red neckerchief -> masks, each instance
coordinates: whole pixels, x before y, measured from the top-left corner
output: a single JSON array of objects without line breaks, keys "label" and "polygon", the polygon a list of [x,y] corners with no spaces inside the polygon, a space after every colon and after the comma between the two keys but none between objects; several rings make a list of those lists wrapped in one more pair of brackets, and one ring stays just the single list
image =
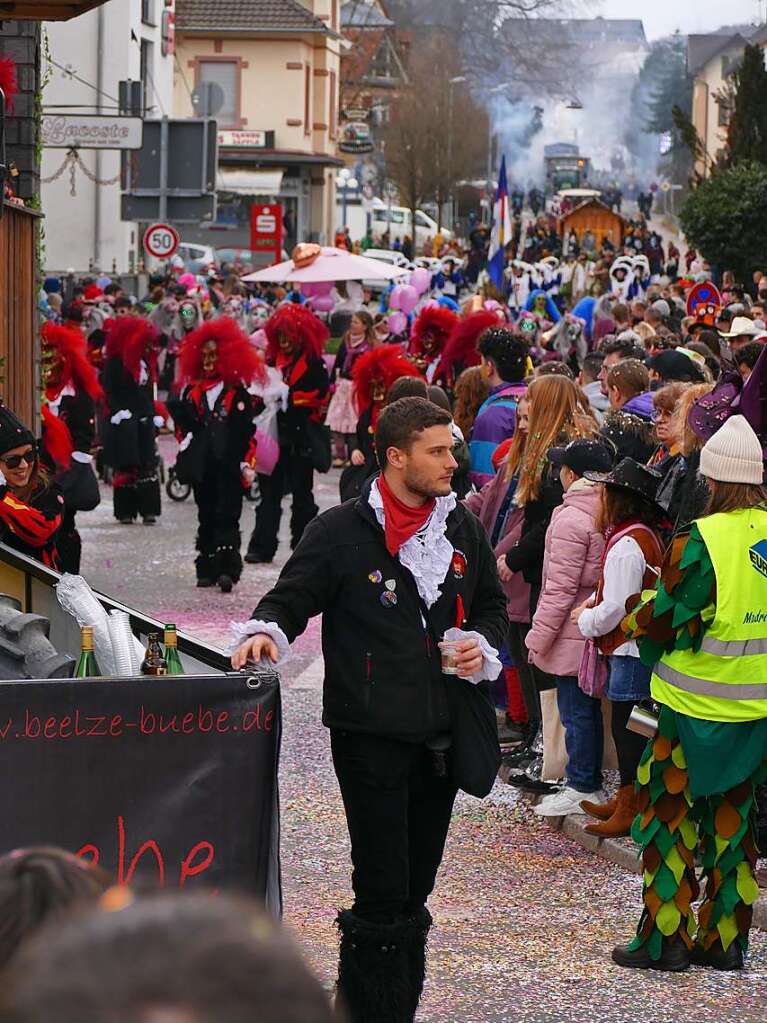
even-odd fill
[{"label": "red neckerchief", "polygon": [[[208,409],[204,396],[206,392],[214,388],[223,382],[219,376],[215,378],[201,380],[194,384],[189,392],[189,396],[191,400],[195,405],[199,413],[204,414]],[[224,399],[224,408],[227,414],[231,411],[231,406],[234,395],[234,389],[225,387],[225,385],[222,392]]]},{"label": "red neckerchief", "polygon": [[433,511],[437,501],[433,497],[420,507],[410,507],[397,498],[388,485],[383,474],[378,477],[378,484],[384,507],[385,525],[385,544],[388,551],[392,556],[396,556],[402,546],[425,525]]}]

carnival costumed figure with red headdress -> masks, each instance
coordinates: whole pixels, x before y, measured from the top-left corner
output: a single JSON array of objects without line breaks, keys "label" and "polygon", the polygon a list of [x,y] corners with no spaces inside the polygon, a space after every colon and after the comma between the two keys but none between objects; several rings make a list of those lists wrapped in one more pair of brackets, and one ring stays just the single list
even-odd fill
[{"label": "carnival costumed figure with red headdress", "polygon": [[99,486],[92,465],[96,431],[96,408],[104,402],[104,394],[95,369],[88,359],[86,341],[81,332],[67,327],[46,323],[41,332],[44,393],[42,409],[42,431],[41,458],[61,489],[65,500],[65,510],[57,539],[59,565],[62,572],[80,573],[81,540],[75,524],[76,512],[93,510],[100,502]]},{"label": "carnival costumed figure with red headdress", "polygon": [[359,495],[366,480],[379,469],[374,447],[374,435],[379,414],[386,402],[387,393],[394,382],[402,377],[416,378],[424,387],[420,372],[411,360],[402,355],[398,345],[383,345],[360,356],[352,368],[352,378],[354,389],[354,402],[359,414],[356,431],[356,441],[352,464],[343,471],[340,482],[340,497],[343,502]]},{"label": "carnival costumed figure with red headdress", "polygon": [[329,387],[328,373],[323,358],[323,347],[330,334],[324,324],[305,307],[290,303],[282,306],[266,321],[264,328],[267,338],[267,362],[279,370],[289,388],[288,407],[277,414],[280,456],[271,475],[258,475],[262,501],[256,512],[256,522],[245,559],[249,563],[271,563],[277,550],[282,498],[287,493],[292,493],[291,549],[296,547],[308,523],[317,515],[318,509],[313,497],[313,476],[315,467],[326,472],[330,465],[330,446],[322,432]]},{"label": "carnival costumed figure with red headdress", "polygon": [[113,469],[113,489],[114,515],[122,524],[131,524],[139,515],[147,525],[154,524],[161,513],[161,504],[155,443],[156,427],[163,425],[163,418],[156,414],[154,398],[157,380],[158,332],[146,320],[133,316],[123,316],[112,322],[107,333],[104,351],[105,359],[102,380],[108,408],[108,419],[104,431],[104,462]]},{"label": "carnival costumed figure with red headdress", "polygon": [[456,322],[445,345],[440,370],[445,380],[444,386],[452,393],[457,379],[463,370],[480,364],[481,357],[477,347],[477,340],[486,330],[501,325],[503,321],[496,312],[485,309],[467,314]]},{"label": "carnival costumed figure with red headdress", "polygon": [[429,383],[444,386],[445,382],[442,360],[443,354],[448,338],[459,321],[458,316],[450,310],[438,305],[424,307],[414,321],[411,334],[408,354]]},{"label": "carnival costumed figure with red headdress", "polygon": [[204,324],[189,334],[181,344],[178,357],[179,376],[184,389],[180,400],[170,405],[181,443],[175,472],[180,481],[191,484],[198,511],[197,556],[195,564],[198,587],[219,586],[222,592],[229,592],[239,580],[242,572],[240,521],[244,488],[252,482],[255,462],[252,442],[254,431],[253,417],[263,406],[247,392],[253,382],[266,382],[265,369],[256,349],[233,319],[221,317]]}]

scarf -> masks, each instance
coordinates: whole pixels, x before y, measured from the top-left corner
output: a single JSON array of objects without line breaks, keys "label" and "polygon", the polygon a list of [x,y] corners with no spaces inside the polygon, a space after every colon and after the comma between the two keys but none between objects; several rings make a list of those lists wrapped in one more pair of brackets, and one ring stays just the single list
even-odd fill
[{"label": "scarf", "polygon": [[424,527],[436,506],[436,499],[432,498],[419,507],[412,507],[402,502],[392,491],[386,482],[382,473],[378,478],[379,491],[383,502],[385,521],[385,544],[390,555],[396,556],[401,548],[407,541]]}]

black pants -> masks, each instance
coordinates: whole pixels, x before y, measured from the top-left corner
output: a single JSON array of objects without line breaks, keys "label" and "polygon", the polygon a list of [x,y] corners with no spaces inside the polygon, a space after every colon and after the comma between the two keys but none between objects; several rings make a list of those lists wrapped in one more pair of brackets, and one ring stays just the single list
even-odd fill
[{"label": "black pants", "polygon": [[60,529],[56,537],[59,570],[63,573],[80,574],[81,552],[82,548],[80,535],[77,529],[75,520],[76,512],[68,509],[64,512]]},{"label": "black pants", "polygon": [[637,701],[633,700],[619,701],[611,701],[611,731],[615,743],[619,769],[621,787],[635,783],[638,766],[648,741],[646,737],[627,729],[627,724],[632,711]]},{"label": "black pants", "polygon": [[240,553],[240,532],[239,527],[243,497],[239,466],[212,462],[208,467],[201,483],[194,486],[193,491],[198,510],[197,548],[199,555],[196,565],[198,578],[216,578],[223,573],[230,576],[236,583],[240,577],[242,568]]},{"label": "black pants", "polygon": [[354,903],[353,912],[360,917],[376,923],[391,923],[423,906],[432,891],[443,852],[457,789],[452,780],[435,776],[430,752],[423,746],[377,736],[333,730],[331,734],[333,761],[345,808],[352,849]]},{"label": "black pants", "polygon": [[278,546],[278,535],[282,511],[282,499],[287,493],[292,493],[291,534],[291,549],[296,547],[307,525],[319,512],[313,496],[313,466],[310,459],[291,448],[283,448],[271,476],[259,475],[261,502],[257,508],[255,527],[248,546],[248,552],[268,559],[273,558]]},{"label": "black pants", "polygon": [[508,649],[518,673],[523,698],[529,722],[540,725],[541,718],[540,691],[555,688],[556,684],[554,677],[529,663],[525,638],[531,627],[530,623],[510,622],[507,637]]}]

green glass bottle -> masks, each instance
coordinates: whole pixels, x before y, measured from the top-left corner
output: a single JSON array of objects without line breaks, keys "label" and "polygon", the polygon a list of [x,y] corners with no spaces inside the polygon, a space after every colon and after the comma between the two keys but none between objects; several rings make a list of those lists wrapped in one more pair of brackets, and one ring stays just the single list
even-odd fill
[{"label": "green glass bottle", "polygon": [[175,624],[166,624],[164,630],[165,654],[168,675],[184,675],[184,670],[178,650],[177,630]]},{"label": "green glass bottle", "polygon": [[95,657],[93,627],[87,626],[81,627],[81,650],[78,662],[75,671],[74,678],[80,678],[97,677],[102,675]]}]

